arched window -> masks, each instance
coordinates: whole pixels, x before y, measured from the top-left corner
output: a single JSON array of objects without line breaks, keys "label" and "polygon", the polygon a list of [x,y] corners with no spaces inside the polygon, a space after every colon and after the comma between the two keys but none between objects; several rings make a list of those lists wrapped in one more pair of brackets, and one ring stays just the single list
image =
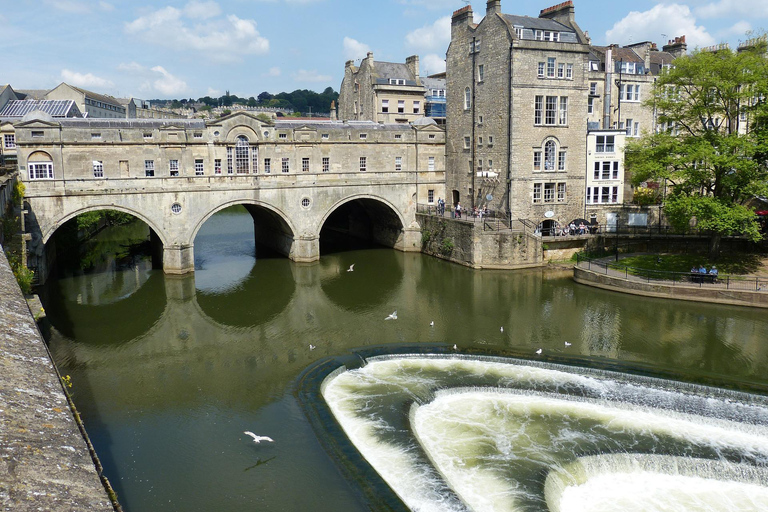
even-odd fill
[{"label": "arched window", "polygon": [[250,170],[250,146],[249,141],[245,136],[241,135],[237,137],[235,149],[235,169],[237,174],[248,174]]},{"label": "arched window", "polygon": [[466,87],[464,93],[464,106],[465,110],[467,110],[471,108],[471,91],[469,87]]},{"label": "arched window", "polygon": [[544,170],[549,171],[555,170],[557,154],[557,146],[554,140],[548,140],[544,146]]},{"label": "arched window", "polygon": [[45,152],[38,151],[31,154],[28,159],[27,165],[29,177],[30,180],[52,179],[54,178],[52,158]]}]

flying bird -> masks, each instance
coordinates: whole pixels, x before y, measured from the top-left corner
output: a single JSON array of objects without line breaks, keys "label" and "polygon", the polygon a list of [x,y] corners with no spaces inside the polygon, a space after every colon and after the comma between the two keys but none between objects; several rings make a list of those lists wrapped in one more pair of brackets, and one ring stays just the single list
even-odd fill
[{"label": "flying bird", "polygon": [[275,441],[271,438],[267,436],[259,436],[249,431],[244,431],[244,434],[248,435],[252,437],[255,443],[259,443],[262,441],[273,442]]},{"label": "flying bird", "polygon": [[353,272],[354,270],[354,264],[352,264],[347,270],[347,272]]},{"label": "flying bird", "polygon": [[542,349],[540,347],[537,351],[536,349],[536,354],[539,355],[542,353]]},{"label": "flying bird", "polygon": [[503,325],[500,329],[500,332],[504,332],[504,330]]},{"label": "flying bird", "polygon": [[317,347],[315,345],[311,344],[309,344],[309,348],[311,352],[313,350]]},{"label": "flying bird", "polygon": [[454,350],[458,350],[458,348],[456,344],[454,344],[453,347]]},{"label": "flying bird", "polygon": [[385,320],[397,320],[397,312],[395,309],[395,311],[386,317]]},{"label": "flying bird", "polygon": [[565,347],[568,347],[572,345],[572,343],[565,341],[564,343]]},{"label": "flying bird", "polygon": [[430,326],[434,326],[434,321],[431,321],[430,324]]}]

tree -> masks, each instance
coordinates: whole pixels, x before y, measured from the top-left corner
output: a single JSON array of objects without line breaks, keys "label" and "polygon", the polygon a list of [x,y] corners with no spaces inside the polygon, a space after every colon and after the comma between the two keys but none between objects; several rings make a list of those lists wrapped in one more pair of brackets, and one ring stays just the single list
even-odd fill
[{"label": "tree", "polygon": [[766,104],[768,89],[768,68],[765,38],[757,38],[736,53],[727,48],[716,51],[698,51],[674,60],[674,67],[659,76],[647,105],[658,113],[659,130],[626,145],[626,165],[635,186],[647,181],[664,182],[672,187],[664,203],[664,210],[671,224],[677,228],[687,228],[695,218],[697,228],[710,233],[710,255],[715,258],[719,253],[721,236],[741,234],[754,241],[761,239],[758,223],[749,202],[757,196],[765,196],[768,191],[768,111]]}]

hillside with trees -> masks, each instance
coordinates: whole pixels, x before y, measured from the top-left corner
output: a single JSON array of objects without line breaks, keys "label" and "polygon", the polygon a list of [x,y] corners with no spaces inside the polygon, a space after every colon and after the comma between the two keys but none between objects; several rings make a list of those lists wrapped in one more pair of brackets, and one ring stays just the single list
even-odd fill
[{"label": "hillside with trees", "polygon": [[197,99],[189,98],[166,100],[155,99],[149,101],[155,105],[163,105],[168,108],[175,109],[203,105],[210,108],[219,107],[230,107],[236,105],[241,105],[247,107],[266,107],[281,108],[304,114],[309,113],[329,113],[331,102],[338,101],[339,93],[328,87],[321,93],[305,89],[298,89],[292,92],[281,92],[274,95],[265,91],[255,97],[251,96],[247,98],[231,94],[227,90],[224,95],[215,98],[208,95]]}]

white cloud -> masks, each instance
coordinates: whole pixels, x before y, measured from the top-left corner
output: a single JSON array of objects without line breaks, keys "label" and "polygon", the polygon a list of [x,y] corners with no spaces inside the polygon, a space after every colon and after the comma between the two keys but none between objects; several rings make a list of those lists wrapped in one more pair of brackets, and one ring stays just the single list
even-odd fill
[{"label": "white cloud", "polygon": [[147,69],[145,67],[135,62],[128,63],[120,63],[117,68],[117,69],[121,71],[134,72],[143,72]]},{"label": "white cloud", "polygon": [[84,74],[72,71],[68,69],[62,69],[61,76],[63,81],[75,86],[80,87],[110,88],[114,87],[114,83],[109,80],[96,76],[91,73]]},{"label": "white cloud", "polygon": [[308,71],[306,70],[300,69],[292,75],[294,81],[299,82],[330,82],[333,78],[329,75],[321,75],[315,70]]},{"label": "white cloud", "polygon": [[703,18],[718,18],[725,17],[746,16],[752,18],[763,18],[768,17],[768,3],[763,0],[719,0],[714,2],[694,8],[694,12],[699,16]]},{"label": "white cloud", "polygon": [[213,1],[202,1],[192,0],[184,8],[184,13],[187,17],[195,19],[206,19],[217,16],[221,14],[221,9],[217,3]]},{"label": "white cloud", "polygon": [[413,30],[405,36],[406,42],[409,47],[424,52],[436,52],[440,51],[445,52],[450,42],[451,34],[451,18],[447,16],[437,19],[433,24]]},{"label": "white cloud", "polygon": [[743,20],[737,22],[731,26],[720,31],[718,35],[722,37],[735,36],[743,36],[749,32],[753,29],[752,25],[748,22]]},{"label": "white cloud", "polygon": [[256,21],[249,19],[242,19],[230,14],[224,18],[220,17],[197,23],[193,26],[187,23],[189,19],[198,19],[202,16],[207,16],[218,9],[218,5],[213,2],[200,2],[192,1],[182,10],[169,6],[140,17],[125,25],[125,31],[155,45],[168,47],[180,51],[195,51],[215,61],[241,61],[244,54],[257,55],[266,54],[269,50],[269,41],[260,35],[256,28]]},{"label": "white cloud", "polygon": [[365,57],[370,50],[369,46],[354,39],[345,36],[343,40],[343,53],[345,60],[353,60]]},{"label": "white cloud", "polygon": [[704,27],[696,24],[696,19],[688,6],[677,4],[666,5],[658,4],[649,10],[643,12],[633,11],[620,21],[616,22],[612,28],[606,32],[606,43],[626,44],[633,42],[648,40],[653,41],[657,40],[660,34],[667,34],[669,39],[678,36],[685,35],[689,49],[715,44],[715,40]]},{"label": "white cloud", "polygon": [[281,76],[282,73],[280,68],[278,67],[271,67],[266,73],[262,73],[262,76],[271,77],[277,77]]},{"label": "white cloud", "polygon": [[420,58],[420,74],[423,76],[444,72],[446,68],[445,58],[435,54],[427,54]]},{"label": "white cloud", "polygon": [[187,91],[187,84],[182,80],[172,75],[161,66],[156,66],[151,69],[153,71],[162,75],[162,76],[153,82],[154,89],[168,96],[177,96]]}]

